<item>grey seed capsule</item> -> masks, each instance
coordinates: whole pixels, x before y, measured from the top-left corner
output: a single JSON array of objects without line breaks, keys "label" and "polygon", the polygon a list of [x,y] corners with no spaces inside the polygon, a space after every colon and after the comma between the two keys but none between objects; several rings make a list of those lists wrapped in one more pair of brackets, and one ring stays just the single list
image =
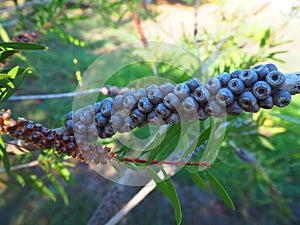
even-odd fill
[{"label": "grey seed capsule", "polygon": [[269,109],[273,108],[274,105],[273,98],[272,96],[268,96],[266,99],[262,100],[260,100],[258,104],[259,104],[260,107],[265,109]]},{"label": "grey seed capsule", "polygon": [[238,78],[234,78],[229,81],[227,86],[229,90],[233,92],[235,94],[240,94],[244,91],[245,87],[245,86],[243,82],[243,81]]},{"label": "grey seed capsule", "polygon": [[100,112],[101,112],[102,102],[97,102],[94,104],[95,114],[96,114]]},{"label": "grey seed capsule", "polygon": [[95,116],[95,120],[97,128],[98,127],[104,127],[107,123],[108,121],[109,120],[100,113],[97,113]]},{"label": "grey seed capsule", "polygon": [[134,96],[125,96],[124,98],[123,107],[129,110],[132,110],[135,106],[137,103],[136,98],[135,100]]},{"label": "grey seed capsule", "polygon": [[254,96],[252,92],[248,91],[246,91],[242,93],[239,98],[239,104],[244,110],[248,112],[256,103],[257,105],[257,100],[255,96]]},{"label": "grey seed capsule", "polygon": [[258,80],[258,76],[256,72],[254,70],[250,69],[245,69],[247,70],[243,70],[243,71],[239,76],[239,77],[244,83],[246,87],[250,87],[251,86]]},{"label": "grey seed capsule", "polygon": [[202,107],[198,109],[197,114],[198,115],[198,119],[202,121],[206,120],[208,118],[208,114],[206,114],[204,108]]},{"label": "grey seed capsule", "polygon": [[179,108],[181,104],[180,100],[174,93],[171,93],[167,94],[164,98],[163,103],[168,109],[173,110],[179,109]]},{"label": "grey seed capsule", "polygon": [[133,90],[129,90],[127,91],[122,95],[127,96],[133,96],[134,95],[134,91]]},{"label": "grey seed capsule", "polygon": [[137,127],[139,125],[133,120],[132,116],[129,116],[124,119],[125,123],[125,127],[126,126],[132,130],[133,129]]},{"label": "grey seed capsule", "polygon": [[93,122],[93,115],[90,115],[92,114],[88,111],[84,111],[81,113],[80,120],[83,124],[88,126],[90,124]]},{"label": "grey seed capsule", "polygon": [[82,108],[77,110],[76,110],[73,117],[73,121],[76,122],[80,120],[81,113],[84,111],[84,108]]},{"label": "grey seed capsule", "polygon": [[274,93],[273,96],[273,100],[275,105],[279,107],[284,107],[288,105],[291,101],[291,96],[290,92],[284,89],[280,89]]},{"label": "grey seed capsule", "polygon": [[218,117],[223,117],[223,116],[225,113],[225,108],[222,108],[219,104],[218,105],[216,101],[212,101],[208,102],[205,106],[205,113],[211,116]]},{"label": "grey seed capsule", "polygon": [[146,89],[142,88],[137,89],[134,93],[134,97],[137,101],[141,99],[142,98],[147,97],[148,94]]},{"label": "grey seed capsule", "polygon": [[201,105],[203,105],[207,102],[210,97],[210,93],[207,88],[203,86],[198,86],[200,87],[196,88],[192,96],[194,97],[197,102]]},{"label": "grey seed capsule", "polygon": [[268,68],[265,65],[261,64],[259,65],[258,65],[252,68],[257,74],[258,76],[258,80],[264,80],[266,76],[269,72]]},{"label": "grey seed capsule", "polygon": [[247,111],[252,113],[256,113],[260,110],[260,106],[257,104],[255,104]]},{"label": "grey seed capsule", "polygon": [[242,70],[236,70],[234,71],[230,74],[230,75],[232,79],[235,78],[239,78],[239,76],[242,72]]},{"label": "grey seed capsule", "polygon": [[66,118],[65,121],[70,120],[74,119],[73,118],[74,113],[72,111],[68,113]]},{"label": "grey seed capsule", "polygon": [[132,113],[131,115],[133,122],[137,124],[137,125],[142,123],[142,122],[146,120],[146,114],[142,113],[139,109],[135,109]]},{"label": "grey seed capsule", "polygon": [[174,89],[174,92],[176,96],[180,99],[184,99],[190,95],[190,90],[187,84],[183,83],[180,83],[176,85]]},{"label": "grey seed capsule", "polygon": [[270,85],[267,82],[263,81],[258,81],[253,85],[252,90],[252,92],[258,100],[262,100],[267,98],[271,93],[272,90]]},{"label": "grey seed capsule", "polygon": [[85,142],[86,142],[86,138],[87,140],[86,135],[79,134],[75,134],[75,140],[76,142],[79,146]]},{"label": "grey seed capsule", "polygon": [[271,86],[273,90],[278,89],[282,87],[286,80],[286,79],[283,73],[282,73],[278,71],[273,71],[271,72],[267,75],[265,79],[267,83]]},{"label": "grey seed capsule", "polygon": [[166,119],[166,123],[169,124],[176,124],[180,121],[180,117],[179,117],[178,113],[171,113],[170,116],[169,115]]},{"label": "grey seed capsule", "polygon": [[237,116],[242,114],[243,110],[240,106],[238,102],[239,101],[234,101],[232,104],[226,107],[226,112],[230,115]]},{"label": "grey seed capsule", "polygon": [[199,104],[195,101],[195,99],[191,97],[188,97],[183,101],[182,105],[182,109],[186,112],[196,112],[198,109],[199,108]]},{"label": "grey seed capsule", "polygon": [[111,116],[110,122],[111,124],[114,129],[114,130],[118,130],[119,128],[123,126],[123,119],[119,114],[115,114]]},{"label": "grey seed capsule", "polygon": [[223,106],[227,106],[233,103],[234,99],[234,96],[232,92],[227,88],[221,88],[218,92],[216,96],[216,100],[219,105]]},{"label": "grey seed capsule", "polygon": [[113,99],[111,98],[107,98],[102,102],[101,113],[102,115],[106,117],[110,117],[112,112],[112,107]]},{"label": "grey seed capsule", "polygon": [[159,103],[156,107],[155,110],[155,114],[156,112],[157,116],[163,119],[168,117],[170,114],[171,113],[169,109],[167,109],[165,105],[163,103]]},{"label": "grey seed capsule", "polygon": [[197,78],[192,78],[185,82],[189,88],[192,93],[197,87],[199,87],[201,85],[201,81]]},{"label": "grey seed capsule", "polygon": [[67,120],[65,123],[66,130],[69,134],[73,134],[74,131],[73,130],[74,125],[73,120]]},{"label": "grey seed capsule", "polygon": [[162,92],[164,96],[168,94],[169,93],[175,92],[174,91],[174,85],[172,83],[168,82],[164,83],[159,86],[160,91]]},{"label": "grey seed capsule", "polygon": [[156,88],[147,89],[148,93],[148,97],[150,101],[154,104],[157,104],[163,101],[163,96],[164,98],[163,94],[158,87]]},{"label": "grey seed capsule", "polygon": [[272,70],[273,71],[277,71],[278,69],[276,65],[272,63],[267,63],[269,64],[265,64],[265,65],[271,73]]},{"label": "grey seed capsule", "polygon": [[222,85],[220,80],[215,77],[212,77],[208,79],[207,80],[205,84],[205,86],[211,94],[215,94],[221,89]]},{"label": "grey seed capsule", "polygon": [[81,134],[85,134],[87,130],[87,127],[80,121],[79,121],[75,123],[74,129],[75,133]]},{"label": "grey seed capsule", "polygon": [[226,87],[231,78],[231,75],[229,73],[225,72],[222,73],[218,75],[217,74],[217,78],[220,80],[223,87]]},{"label": "grey seed capsule", "polygon": [[113,108],[114,110],[118,110],[123,108],[124,96],[122,95],[117,95],[114,99],[113,104]]},{"label": "grey seed capsule", "polygon": [[115,132],[112,126],[110,125],[112,124],[107,124],[103,129],[102,133],[100,137],[103,138],[108,138],[112,137],[115,133]]},{"label": "grey seed capsule", "polygon": [[145,113],[149,113],[153,108],[153,105],[147,97],[144,97],[140,99],[138,103],[138,108],[141,112]]}]

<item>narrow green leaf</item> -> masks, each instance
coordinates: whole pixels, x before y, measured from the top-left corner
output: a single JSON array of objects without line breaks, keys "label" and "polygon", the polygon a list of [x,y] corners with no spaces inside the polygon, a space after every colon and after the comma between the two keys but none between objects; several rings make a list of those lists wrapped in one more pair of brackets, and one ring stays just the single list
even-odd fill
[{"label": "narrow green leaf", "polygon": [[0,161],[2,161],[4,165],[5,170],[8,174],[9,173],[11,172],[10,168],[10,164],[7,152],[6,151],[5,145],[1,136],[0,137]]},{"label": "narrow green leaf", "polygon": [[176,124],[169,127],[164,138],[162,135],[163,139],[160,144],[160,145],[150,151],[150,156],[149,154],[148,160],[149,164],[155,159],[162,160],[168,157],[174,150],[174,146],[176,146],[180,137],[180,133],[181,126],[180,124]]},{"label": "narrow green leaf", "polygon": [[205,183],[204,181],[199,174],[195,173],[190,173],[191,178],[193,179],[195,183],[199,188],[203,190],[205,187]]},{"label": "narrow green leaf", "polygon": [[212,185],[215,189],[219,195],[225,203],[230,208],[233,210],[235,210],[235,208],[234,204],[226,190],[224,188],[218,180],[209,170],[205,170],[205,172],[210,181]]},{"label": "narrow green leaf", "polygon": [[18,173],[24,180],[26,184],[30,185],[33,189],[40,193],[46,194],[52,201],[56,201],[56,198],[53,192],[50,191],[46,186],[36,175],[32,174],[29,175],[27,174]]},{"label": "narrow green leaf", "polygon": [[1,42],[0,45],[0,49],[7,50],[7,49],[20,50],[47,50],[48,48],[46,46],[38,44],[33,43],[15,42]]},{"label": "narrow green leaf", "polygon": [[17,52],[18,51],[12,50],[8,50],[4,51],[0,51],[0,62],[2,62],[6,59],[13,55],[13,54]]},{"label": "narrow green leaf", "polygon": [[165,177],[169,177],[163,181],[166,183],[169,193],[170,191],[169,199],[171,202],[173,206],[175,214],[177,225],[181,224],[182,220],[182,212],[180,202],[174,185],[172,181],[168,175],[165,171],[163,168],[162,171],[163,172]]},{"label": "narrow green leaf", "polygon": [[287,116],[287,115],[272,113],[271,115],[282,119],[285,120],[286,120],[293,123],[300,125],[300,120],[293,117]]},{"label": "narrow green leaf", "polygon": [[59,182],[53,174],[49,173],[48,176],[49,179],[52,183],[62,198],[63,200],[65,205],[68,205],[69,203],[68,196],[64,188]]},{"label": "narrow green leaf", "polygon": [[179,199],[173,183],[166,172],[162,169],[161,169],[166,179],[162,180],[152,168],[148,167],[147,166],[148,171],[149,171],[159,190],[169,199],[173,206],[177,224],[181,224],[182,220],[182,213]]},{"label": "narrow green leaf", "polygon": [[25,77],[30,71],[29,69],[24,69],[26,70],[22,70],[22,73],[17,75],[13,81],[11,82],[12,84],[11,88],[9,88],[2,94],[0,100],[0,104],[3,100],[4,101],[14,93],[16,89],[20,86]]}]

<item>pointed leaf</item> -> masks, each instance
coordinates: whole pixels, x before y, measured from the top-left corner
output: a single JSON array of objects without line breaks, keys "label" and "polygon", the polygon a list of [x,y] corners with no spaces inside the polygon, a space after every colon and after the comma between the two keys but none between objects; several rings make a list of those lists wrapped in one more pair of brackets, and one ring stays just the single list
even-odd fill
[{"label": "pointed leaf", "polygon": [[210,181],[212,185],[215,189],[219,195],[225,203],[230,208],[233,210],[235,210],[235,208],[234,204],[226,190],[224,188],[218,180],[209,170],[205,170],[205,172]]},{"label": "pointed leaf", "polygon": [[4,42],[0,43],[0,49],[7,50],[7,49],[20,50],[47,50],[48,48],[46,46],[38,44],[33,43],[15,42]]},{"label": "pointed leaf", "polygon": [[18,51],[12,50],[9,50],[5,51],[0,51],[0,62],[2,62],[6,59],[13,55],[13,54],[17,52]]},{"label": "pointed leaf", "polygon": [[162,169],[163,175],[164,173],[165,178],[168,177],[167,179],[162,180],[152,168],[148,167],[147,168],[156,184],[159,190],[169,199],[173,206],[177,224],[181,224],[182,220],[182,213],[179,199],[173,183],[166,172]]},{"label": "pointed leaf", "polygon": [[201,178],[199,174],[195,173],[190,173],[191,178],[192,178],[198,187],[203,190],[205,187],[205,183],[203,179]]},{"label": "pointed leaf", "polygon": [[59,182],[54,175],[48,172],[49,174],[47,175],[49,179],[52,183],[62,198],[66,206],[67,205],[69,204],[68,196],[64,188]]},{"label": "pointed leaf", "polygon": [[9,173],[11,172],[10,168],[10,164],[7,152],[6,151],[5,145],[1,136],[0,137],[0,161],[2,161],[4,165],[5,170],[8,174]]}]

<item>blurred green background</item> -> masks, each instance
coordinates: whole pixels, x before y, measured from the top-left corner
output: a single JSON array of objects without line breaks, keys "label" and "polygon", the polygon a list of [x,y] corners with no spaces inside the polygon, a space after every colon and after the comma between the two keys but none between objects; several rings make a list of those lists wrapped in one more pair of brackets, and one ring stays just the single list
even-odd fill
[{"label": "blurred green background", "polygon": [[[181,46],[207,61],[212,54],[216,55],[208,69],[212,76],[220,72],[253,66],[258,63],[275,62],[284,73],[299,71],[300,33],[299,4],[295,1],[229,1],[206,1],[199,6],[197,18],[198,32],[195,44],[194,35],[195,11],[194,2],[160,1],[147,3],[150,13],[140,7],[140,1],[119,1],[119,8],[113,8],[113,1],[91,1],[87,3],[98,5],[93,9],[74,9],[67,12],[71,16],[87,16],[83,20],[65,24],[52,18],[58,24],[41,35],[38,42],[48,46],[50,50],[38,52],[23,52],[23,56],[15,57],[9,66],[17,65],[30,66],[34,73],[27,77],[15,95],[74,92],[79,84],[78,74],[82,75],[93,62],[101,55],[127,43],[140,42],[140,37],[135,23],[130,16],[132,12],[138,13],[145,36],[149,40],[163,41]],[[291,104],[282,110],[277,108],[252,115],[246,113],[238,119],[229,117],[229,121],[237,121],[228,138],[255,155],[258,164],[250,164],[240,160],[228,143],[224,142],[217,161],[211,169],[227,190],[236,205],[236,211],[232,213],[210,187],[200,190],[188,176],[186,171],[181,171],[174,176],[174,182],[182,204],[183,216],[183,224],[300,224],[300,194],[298,188],[300,184],[300,157],[299,124],[272,115],[279,114],[300,120],[300,96],[294,96]],[[76,167],[70,169],[71,183],[60,180],[69,197],[69,204],[65,205],[62,199],[53,202],[46,196],[35,191],[29,186],[21,187],[14,179],[0,173],[0,178],[6,183],[0,183],[0,224],[22,225],[27,224],[86,224],[103,197],[113,184],[97,174],[87,165],[75,162]],[[15,116],[21,116],[41,123],[53,128],[61,126],[67,113],[72,110],[73,98],[2,103],[1,108],[11,108]],[[123,218],[120,224],[175,224],[172,206],[160,192],[156,190]],[[118,72],[120,76],[110,80],[111,84],[126,85],[130,79],[148,75],[153,72],[152,65],[139,63],[127,67]],[[165,64],[158,64],[157,69],[159,76],[170,78],[170,74],[174,75],[173,80],[177,82],[186,80]],[[20,29],[7,27],[8,32],[12,37],[22,30],[29,30],[31,25],[25,21]],[[12,19],[2,14],[2,26]],[[13,5],[11,1],[4,1],[0,6],[4,8]],[[35,174],[42,174],[40,168],[33,168]],[[136,188],[127,187],[129,192],[134,192]],[[56,193],[50,182],[48,188]],[[222,47],[216,49],[223,42]],[[243,132],[250,132],[246,136]]]}]

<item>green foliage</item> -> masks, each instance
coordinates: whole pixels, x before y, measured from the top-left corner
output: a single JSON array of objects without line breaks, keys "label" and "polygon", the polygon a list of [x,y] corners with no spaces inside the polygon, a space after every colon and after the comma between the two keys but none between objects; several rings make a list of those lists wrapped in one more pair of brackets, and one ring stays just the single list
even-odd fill
[{"label": "green foliage", "polygon": [[160,168],[163,174],[163,179],[158,176],[156,172],[149,167],[147,168],[156,184],[158,188],[171,202],[173,206],[177,224],[181,224],[182,220],[182,215],[180,203],[173,183],[163,168]]},{"label": "green foliage", "polygon": [[230,197],[227,192],[215,176],[208,170],[205,171],[205,172],[210,181],[212,185],[216,190],[225,203],[233,210],[235,210],[235,207]]},{"label": "green foliage", "polygon": [[[266,212],[274,211],[278,218],[289,217],[289,203],[297,192],[293,186],[297,183],[285,185],[285,181],[291,173],[296,180],[299,176],[298,129],[299,121],[297,115],[290,112],[297,107],[291,108],[287,114],[274,110],[269,114],[265,112],[257,114],[253,117],[249,114],[242,115],[239,119],[229,117],[226,125],[224,137],[219,139],[215,149],[210,148],[207,142],[222,123],[212,126],[212,121],[199,122],[200,136],[188,146],[187,130],[180,125],[170,126],[162,136],[156,136],[153,142],[153,147],[158,141],[160,144],[148,151],[141,152],[139,157],[148,159],[150,164],[153,160],[166,160],[175,152],[180,150],[176,146],[180,144],[182,155],[180,160],[184,160],[197,147],[204,145],[204,150],[196,152],[188,161],[193,162],[200,162],[205,159],[213,163],[211,170],[199,171],[201,169],[193,166],[184,166],[194,183],[201,189],[205,188],[206,182],[201,178],[204,173],[223,201],[232,209],[236,209],[231,198],[245,211],[261,206]],[[184,33],[181,44],[194,53],[203,63],[197,72],[201,72],[206,76],[211,76],[221,72],[250,67],[258,63],[273,61],[282,62],[280,55],[288,51],[281,49],[282,45],[289,42],[278,38],[276,31],[268,27],[261,27],[256,24],[245,27],[246,22],[241,13],[236,12],[228,16],[225,12],[221,10],[215,13],[218,25],[217,30],[199,29],[197,39],[197,48],[194,38]],[[84,22],[89,18],[90,22],[98,25],[99,21],[83,14],[78,15],[72,10],[79,9],[81,0],[67,10],[63,10],[67,1],[60,1],[56,0],[46,5],[37,5],[29,15],[22,9],[15,12],[13,16],[19,19],[18,26],[9,29],[11,34],[17,34],[19,31],[33,27],[34,31],[42,31],[44,35],[43,40],[51,42],[52,48],[60,55],[61,51],[68,53],[53,63],[49,63],[43,52],[30,55],[33,60],[28,62],[49,73],[48,78],[53,79],[54,69],[60,71],[54,74],[67,80],[62,88],[72,91],[73,85],[77,86],[75,79],[70,78],[73,68],[68,68],[74,53],[83,58],[81,63],[82,69],[97,56],[88,52],[90,46],[97,47],[103,47],[103,42],[90,45],[78,38],[79,34],[71,35],[69,27],[77,26],[75,22]],[[28,184],[39,192],[48,195],[51,200],[57,200],[56,193],[60,195],[64,203],[68,204],[67,194],[60,179],[70,183],[72,179],[68,168],[67,159],[61,156],[57,157],[53,151],[44,151],[37,157],[43,173],[38,175],[29,170],[21,171],[12,171],[13,176],[22,187]],[[119,28],[126,25],[129,13],[136,12],[142,18],[154,19],[158,12],[141,7],[139,1],[117,1],[95,0],[88,2],[101,19],[101,23],[113,28]],[[131,80],[152,74],[152,63],[136,63],[120,70],[107,83],[125,87]],[[175,189],[170,177],[162,170],[164,176],[160,178],[155,171],[148,168],[159,190],[171,201],[174,208],[177,224],[181,224],[182,218],[180,203]],[[12,70],[2,70],[1,85],[1,99],[5,100],[15,91],[28,71],[14,66]],[[20,50],[46,49],[43,45],[18,43],[1,43],[0,61],[8,59]],[[189,77],[168,64],[160,63],[157,67],[159,76],[172,79],[175,83],[185,80]],[[53,108],[56,109],[56,119],[62,121],[67,111],[63,102],[48,104],[44,109],[39,106],[45,118],[53,120]],[[256,163],[248,163],[243,161],[228,142],[233,141],[239,148],[243,148],[255,155]],[[0,159],[4,164],[6,171],[10,168],[7,154],[3,145],[1,145]],[[32,155],[17,157],[11,166],[30,162]],[[121,156],[129,156],[132,152],[129,146],[122,146],[115,152]],[[72,43],[76,46],[88,48],[78,52],[78,48],[68,47],[69,52],[58,40],[55,34],[65,43]],[[124,163],[129,169],[137,170],[144,169],[144,165]],[[128,37],[117,33],[117,44],[123,44]],[[150,127],[135,132],[142,136],[147,136]],[[6,42],[9,37],[1,28],[0,33],[2,40]],[[108,46],[113,46],[111,36],[103,37],[110,40]],[[235,27],[231,26],[237,19],[241,20]],[[229,191],[225,190],[221,183],[226,183]],[[46,76],[41,76],[40,80],[45,82]],[[106,144],[112,143],[115,139],[107,140]],[[46,24],[51,24],[50,29],[45,29]],[[273,208],[276,203],[282,207]],[[245,200],[249,194],[250,201]],[[59,68],[52,66],[59,64]],[[245,221],[249,223],[245,214]],[[220,18],[225,13],[226,17]],[[117,172],[122,172],[116,167]],[[245,182],[241,182],[242,176]]]},{"label": "green foliage", "polygon": [[6,149],[2,138],[0,135],[0,162],[3,162],[4,166],[5,169],[8,174],[10,174],[10,165],[8,155],[6,151]]}]

